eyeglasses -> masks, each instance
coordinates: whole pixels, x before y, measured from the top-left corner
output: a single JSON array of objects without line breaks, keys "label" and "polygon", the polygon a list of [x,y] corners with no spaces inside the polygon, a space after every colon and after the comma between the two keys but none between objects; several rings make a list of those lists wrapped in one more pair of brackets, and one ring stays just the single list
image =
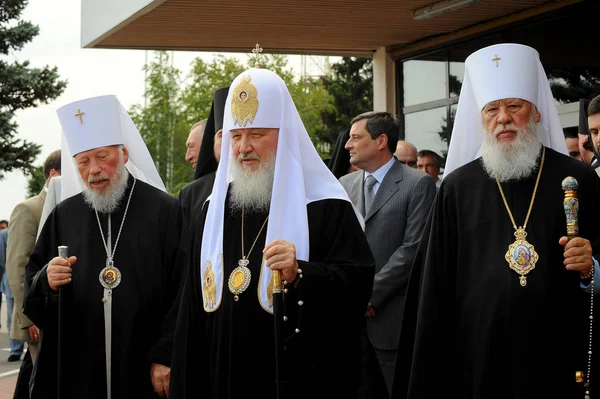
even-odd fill
[{"label": "eyeglasses", "polygon": [[408,161],[400,160],[398,161],[408,166],[412,167],[416,167],[417,163],[417,160],[410,160]]}]

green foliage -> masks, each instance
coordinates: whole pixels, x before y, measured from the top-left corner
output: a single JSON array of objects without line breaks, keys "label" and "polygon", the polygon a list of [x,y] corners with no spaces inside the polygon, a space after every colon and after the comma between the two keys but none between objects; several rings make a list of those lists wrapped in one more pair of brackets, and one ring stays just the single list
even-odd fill
[{"label": "green foliage", "polygon": [[145,108],[135,104],[129,112],[148,148],[168,191],[173,194],[178,182],[184,179],[190,180],[193,174],[190,165],[186,164],[183,155],[179,156],[179,149],[184,149],[189,127],[182,119],[182,105],[179,92],[181,71],[173,67],[166,52],[156,52],[154,60],[143,68],[147,75],[145,95],[147,103]]},{"label": "green foliage", "polygon": [[591,99],[598,95],[598,87],[600,87],[600,68],[571,68],[567,70],[559,69],[548,69],[547,74],[551,88],[552,93],[555,99],[562,103],[578,102],[581,98]]},{"label": "green foliage", "polygon": [[[17,139],[18,127],[13,118],[16,111],[37,106],[55,99],[63,92],[66,86],[66,81],[60,81],[56,67],[33,68],[28,61],[10,63],[0,59],[0,113],[0,169],[0,180],[4,177],[4,172],[15,170],[21,170],[26,174],[34,173],[32,163],[40,152],[40,146],[34,143]],[[26,21],[11,22],[20,16],[28,1],[23,0],[5,0],[0,3],[0,55],[8,55],[10,51],[19,51],[39,33],[38,27]]]},{"label": "green foliage", "polygon": [[41,166],[34,167],[30,176],[27,182],[27,198],[37,195],[41,192],[45,184],[43,169],[43,165],[39,165]]},{"label": "green foliage", "polygon": [[334,145],[340,131],[349,127],[352,119],[359,114],[373,109],[373,72],[372,59],[348,57],[344,57],[341,61],[332,65],[332,75],[320,77],[325,90],[329,92],[333,98],[333,106],[323,108],[321,114],[323,124],[315,133],[317,140]]}]

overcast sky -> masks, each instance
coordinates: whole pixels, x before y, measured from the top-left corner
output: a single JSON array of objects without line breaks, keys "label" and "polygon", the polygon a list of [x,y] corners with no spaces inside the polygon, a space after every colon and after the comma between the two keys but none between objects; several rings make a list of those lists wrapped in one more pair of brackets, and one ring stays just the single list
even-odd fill
[{"label": "overcast sky", "polygon": [[[23,19],[39,25],[40,34],[21,51],[12,55],[9,59],[22,61],[29,60],[34,67],[42,67],[46,65],[57,66],[62,79],[68,79],[67,88],[59,98],[49,104],[18,112],[15,119],[18,124],[19,137],[42,145],[42,150],[34,165],[41,165],[46,157],[54,150],[60,148],[61,130],[55,110],[61,106],[77,100],[98,95],[115,94],[127,110],[135,103],[143,104],[144,74],[142,70],[146,57],[146,52],[142,50],[120,50],[86,49],[80,48],[80,0],[30,0],[29,4],[22,15]],[[20,172],[5,173],[5,178],[0,181],[0,219],[8,219],[13,208],[26,197],[27,178]],[[173,57],[175,66],[186,74],[190,63],[194,58],[200,56],[210,61],[214,53],[184,52],[175,52]],[[289,62],[297,72],[300,65],[299,56],[290,56]],[[247,56],[230,54],[244,60]],[[181,149],[184,157],[185,149]],[[148,52],[149,59],[152,53]]]}]

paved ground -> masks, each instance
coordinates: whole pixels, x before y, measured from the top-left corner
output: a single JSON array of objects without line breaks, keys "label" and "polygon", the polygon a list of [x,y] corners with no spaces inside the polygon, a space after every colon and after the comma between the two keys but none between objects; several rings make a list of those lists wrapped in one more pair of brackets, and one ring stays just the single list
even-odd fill
[{"label": "paved ground", "polygon": [[9,355],[8,340],[8,332],[6,324],[7,317],[6,312],[6,303],[3,299],[0,311],[0,391],[0,399],[12,399],[17,376],[21,362],[8,362],[7,359]]}]

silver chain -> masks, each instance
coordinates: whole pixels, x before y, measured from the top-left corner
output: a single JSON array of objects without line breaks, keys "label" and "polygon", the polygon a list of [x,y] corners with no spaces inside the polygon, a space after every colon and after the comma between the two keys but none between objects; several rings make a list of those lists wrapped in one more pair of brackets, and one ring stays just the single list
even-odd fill
[{"label": "silver chain", "polygon": [[[98,212],[94,203],[94,208],[100,231],[109,262],[112,262],[117,246],[126,217],[132,195],[136,182],[135,176],[133,178],[133,182],[124,213],[124,214],[114,246],[111,254],[105,239],[99,217]],[[110,213],[108,216],[110,217]],[[110,231],[109,234],[110,236]]]}]

